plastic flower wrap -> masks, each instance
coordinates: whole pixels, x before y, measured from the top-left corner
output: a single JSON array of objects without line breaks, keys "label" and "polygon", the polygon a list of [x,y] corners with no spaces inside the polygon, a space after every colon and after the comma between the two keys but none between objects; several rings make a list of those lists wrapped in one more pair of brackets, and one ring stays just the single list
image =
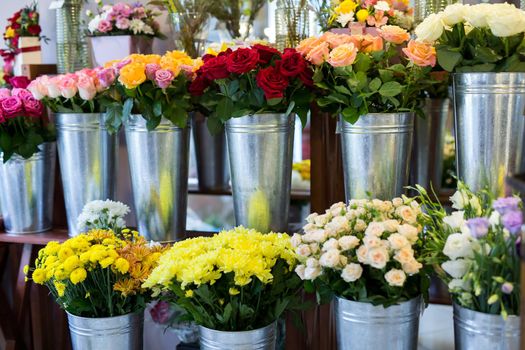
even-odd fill
[{"label": "plastic flower wrap", "polygon": [[159,258],[164,249],[161,245],[149,244],[137,232],[123,231],[127,239],[120,239],[112,231],[104,230],[94,230],[69,239],[63,243],[53,242],[48,243],[45,248],[40,250],[34,265],[34,269],[26,267],[26,273],[35,283],[47,286],[59,305],[68,312],[77,316],[88,317],[109,317],[122,315],[142,310],[150,299],[150,292],[143,288],[142,284],[148,277],[157,264]]},{"label": "plastic flower wrap", "polygon": [[422,213],[418,202],[414,199],[403,197],[390,201],[374,200],[351,200],[348,205],[341,203],[335,204],[322,215],[312,214],[306,219],[308,223],[303,229],[305,234],[294,234],[291,240],[301,263],[294,269],[301,279],[308,281],[306,288],[311,291],[315,287],[321,301],[332,294],[351,300],[389,306],[428,293],[429,277],[422,260],[421,254],[423,243],[421,219]]},{"label": "plastic flower wrap", "polygon": [[520,295],[519,289],[520,283],[519,248],[523,222],[522,201],[517,197],[496,198],[485,190],[474,194],[460,181],[458,190],[451,198],[453,211],[449,216],[439,203],[434,203],[423,189],[418,186],[421,196],[429,215],[426,225],[429,238],[426,247],[426,254],[428,262],[434,265],[439,276],[447,284],[455,302],[462,306],[475,311],[492,314],[500,314],[505,318],[509,315],[519,315]]},{"label": "plastic flower wrap", "polygon": [[301,286],[301,280],[293,273],[296,263],[296,257],[291,245],[289,237],[285,234],[273,233],[265,234],[239,227],[229,231],[225,231],[210,237],[201,237],[178,242],[160,258],[159,265],[144,284],[144,288],[151,288],[158,293],[163,293],[163,298],[184,308],[196,323],[211,329],[227,331],[242,331],[260,328],[268,325],[277,320],[285,310],[289,310],[299,307],[299,301],[296,296]]},{"label": "plastic flower wrap", "polygon": [[118,234],[126,227],[125,216],[130,212],[130,208],[126,205],[120,202],[116,202],[111,200],[95,200],[86,204],[83,209],[77,220],[77,225],[81,230],[104,229],[109,229]]}]

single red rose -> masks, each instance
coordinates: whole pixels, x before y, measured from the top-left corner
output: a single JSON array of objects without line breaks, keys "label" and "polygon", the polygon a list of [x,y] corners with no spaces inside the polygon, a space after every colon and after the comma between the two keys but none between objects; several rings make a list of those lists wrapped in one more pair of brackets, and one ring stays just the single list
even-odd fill
[{"label": "single red rose", "polygon": [[203,62],[207,62],[207,61],[216,57],[216,56],[210,54],[206,54],[203,56],[202,57]]},{"label": "single red rose", "polygon": [[259,63],[265,65],[269,63],[272,59],[273,57],[281,55],[279,51],[272,47],[264,45],[258,44],[256,44],[252,46],[252,48],[257,50],[259,54]]},{"label": "single red rose", "polygon": [[280,71],[279,64],[274,67],[270,66],[259,71],[256,77],[257,84],[263,91],[267,100],[275,98],[280,98],[284,97],[284,93],[289,84],[287,77],[283,76]]},{"label": "single red rose", "polygon": [[22,10],[21,10],[17,12],[13,14],[13,15],[9,20],[13,22],[16,22],[21,16]]},{"label": "single red rose", "polygon": [[210,84],[210,83],[206,78],[201,75],[198,75],[191,83],[188,89],[188,90],[192,96],[199,96],[203,95],[204,91]]},{"label": "single red rose", "polygon": [[231,54],[233,52],[231,48],[228,48],[224,51],[220,52],[217,56],[227,56]]},{"label": "single red rose", "polygon": [[227,69],[227,57],[220,55],[216,57],[205,62],[203,66],[199,70],[205,78],[211,81],[219,79],[223,79],[227,78],[230,74]]},{"label": "single red rose", "polygon": [[41,28],[40,26],[35,24],[36,25],[29,25],[27,29],[30,34],[34,36],[38,36],[41,32]]},{"label": "single red rose", "polygon": [[246,73],[254,69],[259,61],[259,55],[258,51],[253,49],[247,48],[240,48],[227,56],[227,65],[228,71],[232,73],[241,74]]},{"label": "single red rose", "polygon": [[294,49],[286,49],[282,57],[282,60],[280,65],[280,69],[282,74],[288,77],[295,77],[299,75],[306,69],[307,65],[305,60],[301,54]]},{"label": "single red rose", "polygon": [[16,32],[16,30],[20,29],[21,25],[20,24],[15,22],[15,24],[14,22],[11,26],[12,30],[13,28]]},{"label": "single red rose", "polygon": [[306,87],[312,87],[314,86],[313,77],[313,72],[310,68],[306,68],[299,76],[299,78],[303,83]]},{"label": "single red rose", "polygon": [[30,79],[25,76],[14,76],[12,77],[6,78],[6,82],[12,86],[13,88],[17,88],[26,89],[30,82]]}]

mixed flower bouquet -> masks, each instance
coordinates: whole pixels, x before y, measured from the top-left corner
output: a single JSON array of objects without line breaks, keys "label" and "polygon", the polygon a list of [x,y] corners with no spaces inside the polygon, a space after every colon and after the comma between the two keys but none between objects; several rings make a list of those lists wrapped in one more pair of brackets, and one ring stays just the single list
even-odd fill
[{"label": "mixed flower bouquet", "polygon": [[68,312],[76,316],[95,318],[119,316],[143,310],[150,299],[151,292],[141,286],[157,265],[158,260],[164,249],[161,245],[153,245],[149,244],[135,232],[124,230],[125,239],[118,238],[111,230],[93,230],[70,239],[63,243],[53,242],[48,243],[45,248],[41,249],[35,262],[34,268],[25,267],[26,275],[36,283],[47,286],[59,305]]},{"label": "mixed flower bouquet", "polygon": [[5,29],[3,37],[9,50],[17,52],[18,48],[18,41],[21,36],[39,37],[41,30],[39,23],[39,14],[37,10],[37,1],[12,14],[14,15],[8,19],[8,24]]},{"label": "mixed flower bouquet", "polygon": [[[55,141],[56,134],[52,124],[49,124],[45,114],[43,104],[33,97],[32,93],[25,88],[19,87],[11,89],[0,88],[0,152],[5,163],[15,154],[27,159],[39,151],[38,146],[43,143]],[[25,86],[19,84],[20,80],[15,80],[18,86]]]},{"label": "mixed flower bouquet", "polygon": [[196,76],[189,89],[201,111],[210,117],[208,125],[213,132],[221,129],[221,125],[229,119],[249,115],[263,113],[296,113],[305,124],[309,111],[312,98],[309,88],[313,85],[312,78],[312,71],[303,57],[294,49],[285,49],[283,53],[269,46],[256,44],[248,48],[228,49],[215,56],[206,54],[203,58],[204,63],[197,71]]},{"label": "mixed flower bouquet", "polygon": [[115,131],[119,129],[123,121],[129,118],[132,112],[140,113],[147,121],[148,131],[156,128],[163,117],[169,120],[175,125],[182,128],[187,126],[188,114],[192,107],[190,101],[190,95],[188,91],[189,82],[193,79],[195,72],[203,62],[199,59],[193,60],[185,53],[181,51],[171,51],[162,56],[133,54],[122,60],[107,63],[106,68],[113,68],[117,76],[117,82],[112,88],[110,93],[111,97],[106,104],[107,109],[106,120],[109,130]]},{"label": "mixed flower bouquet", "polygon": [[426,267],[422,262],[423,236],[422,213],[418,202],[412,198],[402,197],[391,201],[373,200],[351,200],[348,206],[343,203],[336,203],[322,215],[312,214],[306,219],[308,223],[303,229],[305,234],[294,234],[291,240],[301,263],[294,270],[306,282],[305,287],[308,291],[316,291],[320,302],[327,302],[333,294],[350,300],[387,306],[411,299],[421,295],[427,296],[429,285],[429,274]]},{"label": "mixed flower bouquet", "polygon": [[86,12],[90,19],[88,26],[89,35],[96,36],[121,35],[142,35],[154,37],[163,37],[159,30],[159,25],[154,18],[160,15],[157,11],[147,8],[139,2],[137,2],[131,5],[123,2],[120,2],[113,5],[105,5],[99,0],[98,2],[98,14],[94,15],[91,11]]},{"label": "mixed flower bouquet", "polygon": [[300,308],[300,299],[297,295],[301,287],[301,281],[293,271],[296,264],[296,258],[287,235],[274,233],[264,234],[240,227],[229,231],[225,231],[210,237],[201,237],[178,242],[161,257],[159,265],[154,271],[143,286],[163,294],[163,299],[176,303],[187,311],[189,320],[193,320],[199,325],[215,330],[228,331],[245,331],[264,327],[276,321],[287,310],[294,310]]},{"label": "mixed flower bouquet", "polygon": [[77,220],[77,225],[80,230],[108,229],[114,231],[119,236],[122,231],[126,226],[125,216],[130,213],[130,208],[126,205],[120,202],[116,202],[108,199],[109,200],[98,200],[92,201],[86,204],[83,209]]},{"label": "mixed flower bouquet", "polygon": [[455,4],[447,6],[442,12],[428,16],[415,30],[418,41],[436,45],[438,64],[449,72],[502,72],[525,71],[525,12],[510,4],[504,3],[502,4],[485,4],[471,5]]},{"label": "mixed flower bouquet", "polygon": [[464,307],[479,312],[491,314],[500,314],[505,318],[509,315],[519,315],[520,305],[520,267],[519,248],[523,223],[522,204],[518,197],[495,198],[487,190],[475,194],[459,181],[457,192],[450,198],[455,211],[448,215],[441,205],[432,201],[424,189],[417,187],[428,214],[425,224],[428,236],[425,248],[426,261],[434,266],[438,275],[447,284],[455,302]]},{"label": "mixed flower bouquet", "polygon": [[[354,124],[362,114],[378,112],[382,113],[419,111],[422,96],[421,91],[431,85],[430,72],[436,61],[435,48],[428,44],[410,40],[409,32],[397,26],[385,25],[379,31],[379,36],[335,34],[328,32],[319,37],[311,37],[301,42],[297,49],[314,67],[315,72],[313,78],[315,86],[319,88],[320,97],[316,100],[318,105],[334,115],[341,114],[346,121]],[[399,52],[402,47],[403,56]]]}]

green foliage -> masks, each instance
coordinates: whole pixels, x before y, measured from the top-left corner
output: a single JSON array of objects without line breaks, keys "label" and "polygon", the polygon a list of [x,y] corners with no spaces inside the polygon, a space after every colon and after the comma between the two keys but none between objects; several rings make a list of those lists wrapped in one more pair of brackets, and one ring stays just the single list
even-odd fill
[{"label": "green foliage", "polygon": [[0,124],[0,151],[2,154],[4,163],[8,161],[15,154],[20,156],[25,159],[29,158],[39,151],[38,146],[46,142],[52,142],[56,140],[56,132],[52,124],[45,124],[42,118],[24,117],[17,117],[8,120]]}]

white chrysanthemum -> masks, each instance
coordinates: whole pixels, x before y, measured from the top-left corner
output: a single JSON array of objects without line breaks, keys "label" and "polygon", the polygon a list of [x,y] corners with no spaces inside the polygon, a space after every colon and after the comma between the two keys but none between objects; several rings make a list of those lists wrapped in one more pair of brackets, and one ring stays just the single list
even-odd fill
[{"label": "white chrysanthemum", "polygon": [[146,25],[142,20],[138,19],[132,19],[129,26],[130,30],[136,35],[143,33]]},{"label": "white chrysanthemum", "polygon": [[342,27],[346,27],[348,24],[349,23],[354,21],[354,12],[350,12],[348,13],[339,15],[336,20]]}]

